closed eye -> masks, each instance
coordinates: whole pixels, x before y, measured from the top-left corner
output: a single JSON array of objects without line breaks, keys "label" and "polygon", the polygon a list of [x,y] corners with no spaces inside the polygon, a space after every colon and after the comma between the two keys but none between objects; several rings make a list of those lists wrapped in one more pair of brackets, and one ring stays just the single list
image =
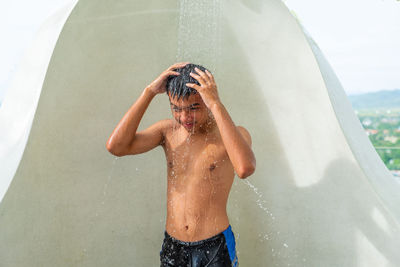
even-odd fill
[{"label": "closed eye", "polygon": [[[174,111],[179,112],[181,111],[181,109],[175,108],[173,108]],[[198,110],[198,108],[196,108],[192,107],[192,108],[189,109],[191,110]]]}]

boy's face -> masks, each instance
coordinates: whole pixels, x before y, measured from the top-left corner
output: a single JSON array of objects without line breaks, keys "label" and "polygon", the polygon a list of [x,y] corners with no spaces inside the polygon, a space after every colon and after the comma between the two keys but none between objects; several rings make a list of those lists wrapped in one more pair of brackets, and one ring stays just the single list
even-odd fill
[{"label": "boy's face", "polygon": [[177,122],[181,124],[187,131],[193,133],[198,131],[200,127],[204,125],[209,119],[209,112],[207,107],[203,101],[199,93],[195,94],[191,94],[187,99],[183,100],[182,97],[178,101],[176,97],[173,100],[170,94],[168,94],[169,97],[172,114]]}]

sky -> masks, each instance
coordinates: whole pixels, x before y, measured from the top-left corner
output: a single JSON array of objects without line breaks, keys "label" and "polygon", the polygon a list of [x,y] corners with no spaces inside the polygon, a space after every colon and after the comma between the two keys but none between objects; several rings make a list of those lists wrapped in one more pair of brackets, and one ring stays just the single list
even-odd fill
[{"label": "sky", "polygon": [[316,0],[285,0],[286,4],[297,16],[318,45],[333,68],[348,95],[374,91],[400,89],[400,2],[395,0],[336,0],[332,1]]},{"label": "sky", "polygon": [[[400,54],[398,50],[400,46],[400,2],[395,0],[337,0],[333,1],[315,0],[284,0],[286,4],[298,18],[316,42],[333,68],[348,95],[383,90],[400,89]],[[15,72],[19,64],[41,24],[54,12],[66,4],[70,0],[16,0],[10,1],[2,0],[0,4],[0,34],[3,38],[0,44],[0,103],[3,100]]]},{"label": "sky", "polygon": [[26,51],[29,47],[36,33],[42,24],[49,16],[68,3],[70,0],[0,0],[0,36],[2,36],[0,44],[0,103],[3,99],[15,72]]}]

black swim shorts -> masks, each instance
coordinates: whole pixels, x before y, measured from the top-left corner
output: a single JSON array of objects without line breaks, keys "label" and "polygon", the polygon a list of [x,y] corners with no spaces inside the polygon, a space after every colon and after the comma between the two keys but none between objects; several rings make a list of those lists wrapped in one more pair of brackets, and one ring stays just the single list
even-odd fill
[{"label": "black swim shorts", "polygon": [[187,242],[176,239],[170,235],[165,231],[164,235],[165,235],[160,253],[160,257],[161,267],[169,266],[190,267],[238,267],[238,261],[236,253],[235,240],[230,224],[227,229],[220,233],[212,237],[203,240],[192,242]]}]

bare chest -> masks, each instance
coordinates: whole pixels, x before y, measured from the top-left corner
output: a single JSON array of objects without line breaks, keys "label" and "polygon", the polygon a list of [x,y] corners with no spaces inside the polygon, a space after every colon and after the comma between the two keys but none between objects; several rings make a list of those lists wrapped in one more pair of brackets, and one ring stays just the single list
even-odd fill
[{"label": "bare chest", "polygon": [[226,182],[229,178],[233,178],[234,174],[233,168],[221,138],[219,135],[213,135],[192,139],[182,138],[182,136],[170,134],[165,137],[164,149],[166,157],[168,173],[168,177],[172,179],[180,180],[189,182],[194,180],[199,182],[209,180],[220,183]]}]

